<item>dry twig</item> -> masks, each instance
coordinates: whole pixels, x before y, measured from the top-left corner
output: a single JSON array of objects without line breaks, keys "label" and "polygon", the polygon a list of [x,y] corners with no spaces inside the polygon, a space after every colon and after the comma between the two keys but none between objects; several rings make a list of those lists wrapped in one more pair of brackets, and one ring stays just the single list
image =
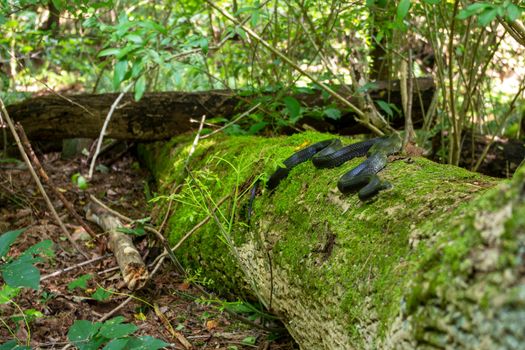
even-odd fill
[{"label": "dry twig", "polygon": [[47,194],[44,189],[42,184],[31,163],[28,156],[25,151],[19,136],[17,132],[14,124],[8,113],[6,108],[2,99],[0,97],[0,108],[13,136],[21,154],[32,176],[48,207],[59,226],[64,234],[70,242],[75,249],[80,253],[87,259],[90,257],[79,247],[70,234],[66,228],[52,204]]},{"label": "dry twig", "polygon": [[204,139],[209,137],[223,130],[239,121],[241,119],[250,114],[261,105],[261,103],[257,103],[257,104],[248,110],[243,113],[238,117],[221,127],[220,128],[213,131],[208,134],[201,136],[200,139]]},{"label": "dry twig", "polygon": [[96,149],[91,162],[88,177],[90,179],[92,178],[97,158],[101,148],[104,136],[112,116],[114,112],[121,100],[129,89],[134,85],[132,83],[127,85],[115,100],[111,106],[109,111],[106,117],[98,139]]},{"label": "dry twig", "polygon": [[44,180],[55,195],[64,205],[67,210],[75,219],[85,230],[93,239],[97,239],[96,233],[89,227],[76,211],[73,206],[65,197],[61,192],[57,190],[53,183],[43,168],[38,158],[34,152],[25,132],[21,124],[17,123],[16,127],[19,133],[19,135],[28,155],[31,159],[36,169],[40,175],[40,177]]},{"label": "dry twig", "polygon": [[154,304],[154,310],[156,315],[157,315],[168,332],[180,342],[186,350],[193,349],[193,345],[186,339],[182,333],[175,331],[168,319],[162,312],[158,306],[158,304]]},{"label": "dry twig", "polygon": [[41,277],[40,281],[42,281],[50,278],[55,277],[63,273],[65,273],[76,269],[93,263],[103,259],[112,255],[109,254],[99,256],[95,258],[85,261],[82,262],[69,267],[58,270],[50,274],[45,275]]}]

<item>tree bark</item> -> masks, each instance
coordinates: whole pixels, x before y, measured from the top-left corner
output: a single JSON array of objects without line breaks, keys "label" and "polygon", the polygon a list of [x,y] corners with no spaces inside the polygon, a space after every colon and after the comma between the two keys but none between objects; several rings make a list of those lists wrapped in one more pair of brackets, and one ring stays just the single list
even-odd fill
[{"label": "tree bark", "polygon": [[[392,190],[383,192],[371,203],[362,203],[355,195],[342,195],[335,189],[338,177],[363,160],[354,160],[336,169],[315,169],[311,163],[301,164],[270,194],[265,191],[256,197],[251,216],[247,219],[249,188],[259,174],[270,174],[281,161],[306,144],[326,139],[326,134],[302,133],[286,138],[233,137],[202,140],[189,163],[193,176],[183,179],[184,165],[188,152],[188,138],[179,137],[166,144],[144,146],[140,151],[158,179],[160,193],[168,195],[174,181],[186,183],[177,197],[178,207],[173,209],[169,238],[174,244],[212,209],[216,209],[216,217],[187,240],[182,247],[181,260],[190,266],[202,268],[206,276],[215,281],[214,288],[223,293],[250,293],[281,318],[302,349],[514,349],[525,343],[525,326],[522,320],[525,314],[524,254],[525,230],[525,168],[518,171],[511,182],[502,182],[452,166],[437,164],[422,158],[403,156],[391,157],[388,167],[379,174],[394,185]],[[228,194],[234,199],[215,208],[213,203]]]},{"label": "tree bark", "polygon": [[[223,116],[228,117],[248,109],[247,103],[260,95],[241,98],[235,93],[224,90],[192,93],[180,92],[148,93],[140,101],[135,102],[131,94],[126,95],[112,117],[107,134],[107,138],[148,141],[165,139],[191,130],[197,126],[190,119],[200,120],[204,113],[208,118]],[[118,94],[87,94],[64,97],[53,95],[37,97],[8,107],[9,114],[16,120],[22,124],[31,140],[54,140],[68,138],[97,138],[108,111]],[[377,99],[388,100],[387,96],[391,96],[391,102],[400,106],[399,83],[394,81],[390,84],[386,82],[377,82],[372,96]],[[433,80],[429,78],[421,78],[417,82],[424,105],[415,104],[413,114],[417,119],[430,104],[434,88]],[[298,94],[294,96],[306,107],[325,106],[331,102],[325,100],[319,91],[312,94]],[[338,105],[343,111],[343,119],[334,124],[336,128],[343,128],[340,124],[355,125],[350,113],[344,111],[342,106]],[[305,122],[321,127],[317,120],[310,118]],[[416,91],[414,101],[419,101],[419,96]]]}]

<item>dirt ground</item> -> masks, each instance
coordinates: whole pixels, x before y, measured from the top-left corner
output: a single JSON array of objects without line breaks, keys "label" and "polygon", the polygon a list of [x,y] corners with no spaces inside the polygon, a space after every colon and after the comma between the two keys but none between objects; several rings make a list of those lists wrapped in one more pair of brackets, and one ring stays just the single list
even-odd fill
[{"label": "dirt ground", "polygon": [[[263,328],[267,325],[259,316],[251,314],[238,315],[221,310],[225,301],[213,297],[215,301],[210,303],[209,291],[203,293],[203,287],[188,283],[188,279],[179,274],[168,258],[142,290],[132,292],[126,288],[114,257],[107,247],[106,236],[98,226],[87,223],[97,234],[101,243],[95,244],[76,220],[69,215],[63,203],[54,196],[49,185],[43,185],[61,219],[78,244],[89,256],[89,260],[77,252],[63,234],[45,203],[24,163],[13,160],[3,160],[0,164],[0,233],[22,228],[27,228],[11,247],[8,256],[15,257],[29,247],[47,238],[54,242],[55,255],[36,265],[42,274],[39,290],[25,289],[11,302],[0,304],[0,344],[18,338],[23,345],[29,338],[31,349],[64,349],[68,347],[67,331],[75,320],[97,321],[122,315],[127,323],[132,323],[138,327],[135,336],[149,335],[169,343],[171,349],[273,349],[288,350],[298,348],[286,333],[274,333]],[[148,184],[149,174],[139,166],[131,148],[124,151],[106,152],[98,162],[106,166],[97,171],[85,191],[72,182],[72,176],[77,173],[87,174],[88,166],[85,155],[64,161],[58,152],[41,153],[37,150],[37,154],[54,187],[63,194],[81,216],[86,217],[83,209],[89,200],[88,193],[100,199],[108,206],[129,218],[138,219],[150,216],[151,206],[147,200],[150,191]],[[135,239],[136,246],[151,270],[155,259],[163,250],[152,234]],[[68,284],[86,274],[92,275],[85,288],[68,288]],[[94,291],[101,287],[112,292],[107,300],[99,301],[94,296]],[[19,317],[22,311],[33,315],[27,324]],[[128,304],[122,304],[131,294],[135,297]],[[0,277],[0,286],[5,284]],[[92,261],[82,266],[85,261]]]}]

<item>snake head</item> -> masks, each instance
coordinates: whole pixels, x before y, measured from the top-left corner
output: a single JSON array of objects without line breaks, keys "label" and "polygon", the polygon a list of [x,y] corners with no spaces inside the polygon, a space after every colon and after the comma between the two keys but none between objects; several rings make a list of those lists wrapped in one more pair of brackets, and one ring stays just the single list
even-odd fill
[{"label": "snake head", "polygon": [[380,138],[379,141],[374,144],[369,150],[367,154],[369,156],[377,153],[381,153],[386,155],[390,155],[396,153],[400,151],[402,146],[402,141],[401,137],[398,133],[394,133],[394,134]]}]

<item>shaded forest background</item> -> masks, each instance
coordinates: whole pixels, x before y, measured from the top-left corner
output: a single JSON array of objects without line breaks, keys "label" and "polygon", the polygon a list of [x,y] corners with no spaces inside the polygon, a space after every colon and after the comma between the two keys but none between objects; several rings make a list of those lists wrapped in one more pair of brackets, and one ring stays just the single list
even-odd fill
[{"label": "shaded forest background", "polygon": [[[415,121],[417,133],[407,123],[409,138],[429,151],[434,136],[436,160],[459,165],[461,150],[470,141],[469,167],[476,170],[486,156],[486,150],[473,149],[473,135],[489,135],[489,144],[496,137],[520,138],[524,132],[520,124],[523,119],[523,26],[521,21],[522,7],[520,2],[469,3],[460,1],[385,1],[349,2],[332,1],[252,2],[239,1],[220,3],[195,1],[151,3],[120,2],[58,1],[5,1],[1,18],[1,66],[2,96],[7,104],[35,94],[64,93],[98,93],[132,91],[137,101],[146,92],[171,91],[204,91],[218,89],[231,89],[241,96],[261,94],[260,98],[251,98],[251,104],[262,103],[253,113],[228,127],[227,134],[268,134],[307,128],[302,121],[305,116],[329,122],[340,120],[345,108],[356,112],[356,119],[373,132],[384,132],[414,106],[422,107],[424,117]],[[402,90],[406,90],[403,102],[393,104],[388,95],[372,100],[368,94],[377,80],[386,81],[401,80]],[[423,107],[421,99],[409,97],[419,89],[409,78],[432,76],[437,85],[432,105]],[[320,89],[328,100],[324,107],[308,108],[291,96],[298,92],[310,93]],[[342,106],[335,103],[350,97],[358,98],[357,104]],[[208,116],[208,123],[222,124],[225,116]],[[336,97],[330,91],[336,85],[348,86]],[[404,125],[403,119],[395,125],[398,129]]]}]

